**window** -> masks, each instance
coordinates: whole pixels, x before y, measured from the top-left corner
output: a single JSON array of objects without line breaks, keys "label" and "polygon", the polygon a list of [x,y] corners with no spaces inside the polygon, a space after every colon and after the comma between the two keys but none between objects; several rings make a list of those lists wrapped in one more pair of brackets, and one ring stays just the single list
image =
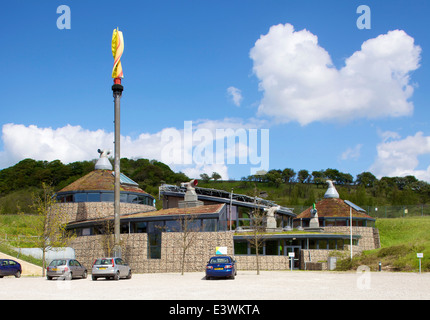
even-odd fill
[{"label": "window", "polygon": [[147,222],[138,222],[140,223],[135,223],[135,232],[138,233],[146,233],[147,229]]},{"label": "window", "polygon": [[215,258],[211,258],[209,262],[211,264],[215,264],[219,263],[222,264],[220,263],[224,264],[233,262],[229,259],[231,258],[225,257],[213,257]]},{"label": "window", "polygon": [[176,220],[172,220],[170,221],[166,221],[165,224],[165,231],[168,232],[182,232],[182,229],[180,221]]},{"label": "window", "polygon": [[194,219],[196,220],[191,220],[184,222],[184,229],[185,229],[189,232],[197,232],[201,230],[201,220],[199,219]]},{"label": "window", "polygon": [[76,193],[74,196],[74,202],[86,202],[87,198],[87,194],[85,193]]},{"label": "window", "polygon": [[88,196],[87,201],[90,202],[100,202],[101,196],[100,198],[100,193],[88,193]]},{"label": "window", "polygon": [[161,257],[161,233],[148,233],[148,258],[151,259],[160,259]]},{"label": "window", "polygon": [[127,194],[125,194],[121,193],[120,196],[120,202],[127,202]]},{"label": "window", "polygon": [[103,192],[105,193],[101,193],[101,201],[104,202],[113,202],[114,200],[114,193],[110,192],[112,193]]},{"label": "window", "polygon": [[319,244],[317,245],[319,245],[319,249],[327,249],[327,244],[328,246],[327,240],[319,240]]},{"label": "window", "polygon": [[235,255],[244,255],[248,254],[248,242],[245,240],[238,240],[234,242],[234,251]]},{"label": "window", "polygon": [[[262,255],[263,253],[263,245],[261,244],[258,249],[259,249],[258,251],[259,255]],[[255,255],[256,253],[256,248],[251,246],[251,255]]]},{"label": "window", "polygon": [[203,219],[203,230],[201,231],[207,232],[216,231],[216,227],[217,223],[216,219]]},{"label": "window", "polygon": [[148,240],[148,258],[151,259],[160,259],[161,257],[161,247],[162,237],[161,233],[164,226],[164,222],[162,221],[157,221],[153,222],[148,222],[147,226]]},{"label": "window", "polygon": [[329,218],[325,219],[325,226],[335,226],[336,224],[336,219],[327,219]]},{"label": "window", "polygon": [[279,249],[278,241],[276,240],[269,240],[265,242],[266,246],[266,255],[278,255],[278,247]]}]

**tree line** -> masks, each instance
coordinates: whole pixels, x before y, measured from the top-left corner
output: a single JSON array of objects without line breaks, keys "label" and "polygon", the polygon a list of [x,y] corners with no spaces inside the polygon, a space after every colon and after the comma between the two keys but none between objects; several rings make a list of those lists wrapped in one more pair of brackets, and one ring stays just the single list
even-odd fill
[{"label": "tree line", "polygon": [[325,188],[327,180],[332,180],[338,188],[339,193],[345,195],[348,193],[348,197],[351,198],[351,189],[354,188],[354,195],[359,203],[371,205],[377,198],[384,199],[386,204],[395,205],[418,204],[430,203],[430,184],[424,181],[419,180],[414,176],[411,175],[403,177],[383,177],[379,179],[370,172],[366,171],[359,174],[355,178],[349,173],[345,173],[336,169],[330,168],[323,170],[309,172],[308,170],[303,169],[297,172],[290,168],[286,168],[282,170],[278,169],[273,169],[267,172],[260,172],[261,174],[244,177],[241,180],[245,182],[260,182],[265,183],[276,188],[280,188],[284,185],[292,185],[296,184],[296,190],[302,190],[299,185],[314,185],[318,188]]}]

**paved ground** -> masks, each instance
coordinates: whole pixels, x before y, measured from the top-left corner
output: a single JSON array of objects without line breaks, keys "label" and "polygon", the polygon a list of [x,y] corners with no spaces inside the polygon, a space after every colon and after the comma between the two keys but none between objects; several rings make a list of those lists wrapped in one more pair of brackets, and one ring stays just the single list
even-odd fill
[{"label": "paved ground", "polygon": [[430,273],[395,273],[377,272],[353,273],[296,271],[264,271],[258,277],[255,271],[239,271],[235,280],[204,280],[203,273],[169,274],[135,274],[131,280],[109,281],[102,279],[92,281],[90,275],[86,280],[77,279],[70,281],[50,281],[40,277],[22,277],[18,279],[11,277],[0,278],[0,300],[11,299],[63,299],[67,300],[80,299],[150,299],[173,300],[229,300],[233,299],[246,300],[255,300],[330,299],[430,299]]}]

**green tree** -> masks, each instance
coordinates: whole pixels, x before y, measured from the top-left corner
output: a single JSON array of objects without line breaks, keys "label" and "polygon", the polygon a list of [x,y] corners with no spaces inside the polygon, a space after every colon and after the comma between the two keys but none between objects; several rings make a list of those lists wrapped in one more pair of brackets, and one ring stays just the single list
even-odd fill
[{"label": "green tree", "polygon": [[211,178],[215,181],[216,181],[222,178],[220,174],[216,172],[213,172]]},{"label": "green tree", "polygon": [[309,182],[310,177],[311,177],[308,171],[303,169],[298,172],[297,178],[300,183],[305,183]]},{"label": "green tree", "polygon": [[207,174],[206,173],[202,173],[201,175],[200,173],[200,177],[202,181],[206,183],[210,181],[211,177]]},{"label": "green tree", "polygon": [[42,182],[42,191],[40,194],[34,195],[33,201],[33,205],[40,219],[36,220],[36,224],[33,226],[37,236],[37,247],[42,250],[42,258],[43,276],[45,276],[46,261],[45,260],[46,252],[51,248],[67,246],[73,236],[66,232],[66,227],[67,217],[61,206],[57,205],[57,204],[52,187]]},{"label": "green tree", "polygon": [[377,178],[370,172],[363,172],[359,174],[358,174],[356,179],[356,183],[359,185],[362,185],[366,187],[374,187],[375,183],[377,180]]}]

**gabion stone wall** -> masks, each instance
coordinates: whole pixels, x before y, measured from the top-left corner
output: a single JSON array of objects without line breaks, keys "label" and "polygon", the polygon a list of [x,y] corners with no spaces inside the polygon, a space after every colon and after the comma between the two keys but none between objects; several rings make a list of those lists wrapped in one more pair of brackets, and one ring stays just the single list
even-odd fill
[{"label": "gabion stone wall", "polygon": [[[136,234],[121,234],[121,241],[122,257],[131,267],[134,273],[180,272],[181,272],[181,262],[183,253],[182,246],[184,233],[171,232],[173,233],[162,233],[161,255],[160,259],[150,259],[148,252],[148,238],[146,233]],[[204,272],[206,264],[210,257],[215,255],[216,247],[227,247],[228,252],[231,256],[233,252],[233,234],[229,232],[196,232],[188,235],[193,238],[189,247],[186,252],[185,261],[185,272]],[[75,251],[76,258],[90,270],[93,262],[97,257],[107,256],[106,243],[106,236],[100,235],[94,235],[92,236],[83,236],[75,238],[70,245]]]}]

